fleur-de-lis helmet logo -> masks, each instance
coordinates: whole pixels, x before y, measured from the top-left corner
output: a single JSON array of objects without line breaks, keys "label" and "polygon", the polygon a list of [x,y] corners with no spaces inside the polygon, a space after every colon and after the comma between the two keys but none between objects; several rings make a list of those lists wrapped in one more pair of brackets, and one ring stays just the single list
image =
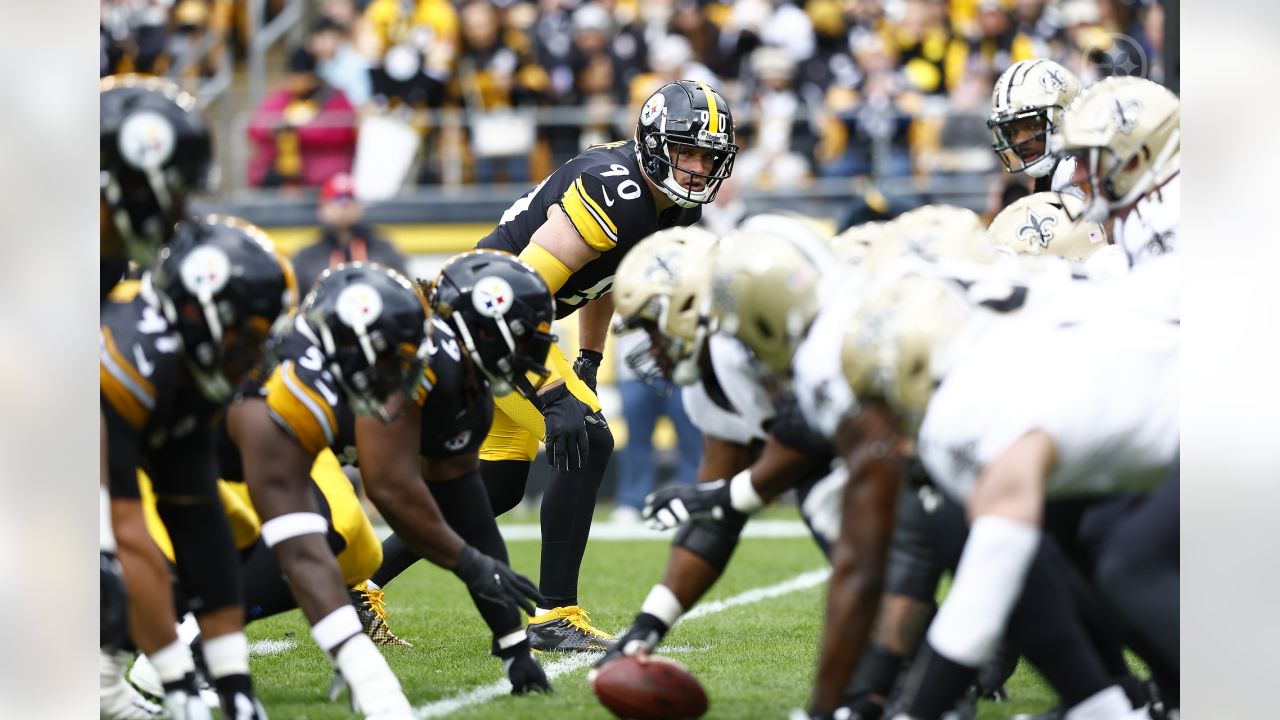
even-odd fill
[{"label": "fleur-de-lis helmet logo", "polygon": [[1141,103],[1136,100],[1124,100],[1116,97],[1110,109],[1110,119],[1118,131],[1126,135],[1130,134],[1137,124],[1138,120],[1138,113],[1142,107]]},{"label": "fleur-de-lis helmet logo", "polygon": [[1058,219],[1051,215],[1041,216],[1037,215],[1033,209],[1028,209],[1027,221],[1016,229],[1017,236],[1020,240],[1024,240],[1030,244],[1038,244],[1042,248],[1048,248],[1054,236],[1053,229],[1058,223]]},{"label": "fleur-de-lis helmet logo", "polygon": [[1047,69],[1041,76],[1040,81],[1045,90],[1052,92],[1060,92],[1067,89],[1068,83],[1061,73],[1056,69]]}]

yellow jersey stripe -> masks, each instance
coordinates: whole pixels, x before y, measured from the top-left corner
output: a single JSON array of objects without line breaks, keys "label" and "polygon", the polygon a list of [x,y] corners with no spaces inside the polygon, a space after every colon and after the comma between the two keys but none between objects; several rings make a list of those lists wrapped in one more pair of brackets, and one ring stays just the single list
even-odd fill
[{"label": "yellow jersey stripe", "polygon": [[581,196],[588,209],[593,211],[593,215],[614,241],[616,242],[617,238],[617,230],[616,226],[601,207],[592,199],[583,186],[581,178],[578,178],[575,182],[575,186],[577,191]]},{"label": "yellow jersey stripe", "polygon": [[149,416],[151,408],[140,403],[131,391],[125,388],[108,370],[105,365],[100,364],[100,389],[102,394],[114,409],[118,413],[136,430],[140,430],[145,426]]},{"label": "yellow jersey stripe", "polygon": [[587,244],[594,249],[602,252],[610,250],[616,245],[617,239],[616,231],[611,231],[607,219],[603,222],[593,209],[587,205],[587,201],[578,181],[566,190],[561,201],[563,209],[571,222]]},{"label": "yellow jersey stripe", "polygon": [[102,360],[120,379],[125,385],[138,394],[139,400],[149,407],[154,407],[155,388],[153,384],[134,368],[132,364],[120,354],[109,327],[101,327],[101,334],[102,343],[104,350]]},{"label": "yellow jersey stripe", "polygon": [[[323,413],[319,414],[306,406],[286,384],[285,376],[286,362],[275,369],[266,383],[266,401],[273,416],[294,439],[308,452],[316,453],[331,444],[331,436],[322,419]],[[309,399],[305,402],[314,402]]]},{"label": "yellow jersey stripe", "polygon": [[699,81],[698,84],[705,94],[708,106],[709,122],[708,132],[715,133],[720,133],[718,119],[718,110],[715,96],[709,87],[705,82]]},{"label": "yellow jersey stripe", "polygon": [[333,443],[336,432],[337,421],[332,406],[322,397],[301,381],[296,372],[294,362],[285,363],[283,379],[283,383],[298,400],[315,416],[325,435],[328,445]]}]

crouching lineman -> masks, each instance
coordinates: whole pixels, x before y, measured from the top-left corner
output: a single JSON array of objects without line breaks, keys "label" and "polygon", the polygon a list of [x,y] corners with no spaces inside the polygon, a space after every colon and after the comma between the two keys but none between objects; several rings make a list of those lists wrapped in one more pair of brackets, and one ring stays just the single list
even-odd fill
[{"label": "crouching lineman", "polygon": [[[749,513],[790,487],[796,487],[812,530],[814,522],[804,501],[830,471],[831,454],[824,444],[814,442],[785,397],[776,402],[759,380],[760,374],[749,351],[734,338],[717,333],[711,310],[710,260],[716,251],[715,237],[695,228],[660,231],[639,246],[620,266],[616,291],[620,331],[643,330],[651,342],[628,359],[643,377],[684,385],[684,402],[692,421],[704,434],[704,451],[699,484],[683,495],[688,502],[655,500],[662,492],[651,495],[646,512],[652,525],[671,528],[685,520],[675,540],[662,582],[654,586],[627,632],[597,665],[601,666],[621,655],[652,651],[681,616],[709,590],[729,562]],[[812,300],[820,268],[831,261],[823,238],[796,218],[775,215],[754,217],[734,236],[760,234],[768,227],[779,233],[757,249],[757,266],[794,268],[792,285],[781,281],[767,289],[773,294],[800,294]],[[782,313],[762,320],[763,331],[786,343],[788,318]],[[690,519],[709,499],[731,496],[720,513]],[[828,548],[821,534],[813,532],[824,554]],[[736,479],[749,478],[745,486]]]},{"label": "crouching lineman", "polygon": [[[474,603],[493,634],[491,652],[500,659],[515,694],[551,691],[542,667],[533,659],[519,609],[531,615],[535,606],[524,598],[544,602],[530,582],[506,569],[507,555],[480,473],[480,447],[493,420],[492,394],[534,397],[534,389],[550,373],[545,365],[555,337],[550,333],[555,301],[538,273],[508,253],[484,250],[465,253],[447,261],[429,290],[432,313],[425,382],[416,400],[386,422],[367,416],[356,421],[356,447],[367,492],[396,532],[383,542],[383,564],[370,580],[369,588],[381,589],[421,557],[442,565],[461,552],[461,562],[471,566],[484,561],[482,577],[492,578],[496,569],[503,574],[492,587],[476,582],[468,582]],[[462,537],[444,545],[432,538],[445,521]]]},{"label": "crouching lineman", "polygon": [[[313,637],[334,662],[337,686],[349,684],[353,707],[370,718],[409,718],[413,712],[393,673],[364,631],[326,539],[329,523],[315,505],[310,474],[318,455],[326,449],[344,453],[357,445],[357,418],[369,418],[376,424],[388,423],[426,397],[434,374],[428,362],[427,326],[429,315],[422,294],[399,274],[379,266],[354,263],[326,272],[311,292],[280,349],[280,361],[257,394],[246,397],[229,411],[228,430],[243,458],[244,473],[255,506],[263,519],[262,538],[275,552],[302,609],[312,624]],[[421,555],[454,571],[474,593],[500,604],[530,604],[525,593],[537,597],[532,584],[499,562],[463,542],[443,520],[431,496],[387,498],[381,486],[366,479],[368,493],[395,528],[404,530],[404,517],[410,518]]]},{"label": "crouching lineman", "polygon": [[[296,290],[291,268],[256,228],[232,218],[214,216],[180,224],[168,247],[140,282],[117,287],[102,311],[100,380],[101,408],[105,420],[113,514],[142,517],[137,474],[145,463],[154,482],[158,511],[173,540],[178,580],[188,608],[196,615],[204,635],[203,654],[226,718],[265,718],[251,688],[238,563],[232,537],[216,490],[217,465],[212,422],[238,381],[260,361],[270,329],[295,304]],[[139,537],[118,531],[119,557],[130,589],[130,626],[137,647],[149,655],[164,684],[166,706],[175,718],[210,717],[196,689],[194,660],[188,646],[178,641],[168,569],[143,527]]]},{"label": "crouching lineman", "polygon": [[660,229],[691,225],[699,219],[702,205],[713,201],[723,180],[729,178],[736,153],[732,113],[725,99],[705,83],[683,80],[660,87],[643,105],[632,140],[588,148],[514,203],[477,247],[511,251],[537,270],[555,295],[557,319],[580,310],[580,356],[572,368],[558,347],[552,347],[548,366],[552,372],[533,401],[519,395],[497,396],[494,424],[481,450],[482,472],[495,512],[502,515],[520,502],[539,441],[545,439],[547,459],[554,469],[541,508],[542,540],[540,588],[551,604],[530,620],[530,641],[539,650],[602,650],[610,644],[611,636],[595,628],[579,605],[578,577],[589,534],[596,495],[614,446],[593,387],[613,308],[609,293],[618,264],[637,242]]},{"label": "crouching lineman", "polygon": [[[100,302],[124,275],[131,258],[142,267],[150,266],[159,247],[170,238],[175,224],[186,216],[186,197],[207,187],[212,164],[211,137],[197,110],[195,98],[166,79],[138,75],[104,77],[100,82]],[[100,709],[105,715],[129,719],[150,717],[160,712],[160,708],[142,697],[122,679],[130,645],[127,618],[127,600],[115,551],[116,546],[107,476],[107,439],[104,419],[100,421],[100,482],[101,672]],[[140,541],[146,534],[142,513],[128,514],[123,506],[115,507],[116,519],[135,552],[155,551]],[[152,137],[164,138],[160,143],[151,142]],[[160,635],[171,631],[156,627]],[[142,623],[154,618],[134,618]]]}]

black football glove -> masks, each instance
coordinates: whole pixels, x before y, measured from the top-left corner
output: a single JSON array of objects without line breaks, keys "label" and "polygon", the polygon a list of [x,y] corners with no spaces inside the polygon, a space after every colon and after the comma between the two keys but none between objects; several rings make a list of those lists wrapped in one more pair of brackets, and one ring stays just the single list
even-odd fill
[{"label": "black football glove", "polygon": [[588,387],[594,393],[597,388],[597,373],[603,357],[601,352],[587,349],[581,349],[578,357],[573,365],[573,371]]},{"label": "black football glove", "polygon": [[100,551],[100,648],[107,651],[121,650],[129,645],[127,614],[128,599],[120,565],[113,552]]},{"label": "black football glove", "polygon": [[635,656],[643,654],[651,654],[669,630],[665,623],[649,613],[640,613],[627,631],[614,641],[603,657],[594,666],[595,670],[601,668],[606,664],[624,656]]},{"label": "black football glove", "polygon": [[544,418],[546,434],[544,440],[548,462],[553,468],[563,471],[573,471],[583,468],[588,461],[589,445],[586,423],[595,419],[591,408],[574,396],[564,384],[540,396],[539,401]]},{"label": "black football glove", "polygon": [[709,518],[715,520],[741,517],[742,513],[732,506],[729,484],[725,479],[691,485],[669,485],[647,495],[642,513],[648,527],[657,530],[671,529],[691,519]]},{"label": "black football glove", "polygon": [[498,651],[498,656],[502,662],[504,670],[512,686],[511,695],[522,695],[530,693],[552,693],[553,689],[541,665],[532,658],[527,639],[514,646]]},{"label": "black football glove", "polygon": [[474,594],[487,600],[521,609],[529,616],[534,616],[536,606],[545,606],[547,602],[531,581],[514,571],[504,563],[485,554],[468,545],[463,550],[453,571]]}]

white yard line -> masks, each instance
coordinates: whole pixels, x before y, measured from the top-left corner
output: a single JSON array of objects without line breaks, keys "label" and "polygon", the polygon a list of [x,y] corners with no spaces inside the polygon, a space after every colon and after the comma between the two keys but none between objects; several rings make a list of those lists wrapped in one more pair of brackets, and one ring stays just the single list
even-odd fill
[{"label": "white yard line", "polygon": [[[640,524],[610,522],[593,522],[590,535],[590,542],[647,540],[671,542],[676,530],[662,531],[651,530]],[[810,536],[805,524],[798,520],[767,520],[755,519],[748,522],[741,536],[747,538],[798,538]],[[500,532],[506,541],[537,541],[541,539],[540,524],[521,524],[499,525]],[[375,526],[375,533],[384,540],[391,533],[390,527],[380,523]]]},{"label": "white yard line", "polygon": [[287,639],[264,639],[253,642],[249,644],[249,650],[251,655],[272,655],[287,651],[296,647],[295,640]]},{"label": "white yard line", "polygon": [[[749,590],[727,599],[709,602],[697,606],[683,617],[681,621],[693,620],[744,605],[756,603],[824,583],[831,573],[828,567],[807,572],[777,584]],[[423,705],[416,710],[419,718],[443,717],[467,707],[484,703],[509,693],[511,689],[510,681],[504,680],[477,687],[459,694]],[[604,653],[579,653],[567,658],[546,664],[543,669],[550,680],[594,664]],[[685,646],[663,650],[688,652],[695,649]]]}]

